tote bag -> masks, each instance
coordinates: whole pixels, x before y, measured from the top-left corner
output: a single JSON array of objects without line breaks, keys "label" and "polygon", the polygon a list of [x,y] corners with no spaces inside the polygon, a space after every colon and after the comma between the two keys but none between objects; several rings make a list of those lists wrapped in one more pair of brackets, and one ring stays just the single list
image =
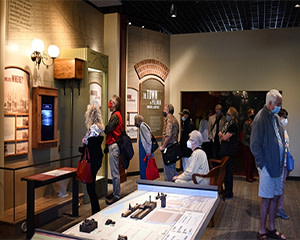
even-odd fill
[{"label": "tote bag", "polygon": [[92,181],[91,165],[90,161],[90,157],[88,147],[85,147],[85,151],[83,157],[78,163],[77,171],[76,175],[79,180],[84,183],[91,183]]},{"label": "tote bag", "polygon": [[[160,177],[158,168],[157,167],[156,163],[155,158],[154,159],[151,155],[150,157],[147,164],[146,173],[146,179],[149,180],[154,180]],[[144,161],[144,163],[147,159],[147,156],[145,156]]]}]

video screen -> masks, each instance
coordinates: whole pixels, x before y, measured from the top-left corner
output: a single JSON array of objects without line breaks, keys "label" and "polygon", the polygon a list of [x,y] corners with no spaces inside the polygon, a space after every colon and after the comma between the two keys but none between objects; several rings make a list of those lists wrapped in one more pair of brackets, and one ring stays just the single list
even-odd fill
[{"label": "video screen", "polygon": [[41,140],[44,141],[50,140],[54,140],[54,97],[52,96],[42,96],[42,100],[41,119],[41,125],[42,131]]},{"label": "video screen", "polygon": [[52,126],[53,124],[53,112],[52,105],[50,104],[43,104],[42,115],[42,125],[47,126]]}]

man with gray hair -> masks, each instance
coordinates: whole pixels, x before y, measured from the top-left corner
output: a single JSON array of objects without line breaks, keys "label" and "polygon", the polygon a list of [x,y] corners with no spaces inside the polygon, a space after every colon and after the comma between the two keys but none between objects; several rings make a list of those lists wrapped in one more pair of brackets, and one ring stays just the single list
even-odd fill
[{"label": "man with gray hair", "polygon": [[[162,137],[162,141],[160,149],[162,153],[166,147],[170,144],[174,144],[178,141],[179,125],[177,119],[173,116],[174,112],[174,108],[172,104],[166,104],[163,109],[164,123]],[[175,163],[168,165],[164,164],[164,177],[165,181],[172,181],[172,179],[176,174],[177,176],[176,167],[176,163]]]},{"label": "man with gray hair", "polygon": [[[267,93],[265,106],[258,112],[254,119],[253,124],[250,141],[250,147],[255,159],[259,175],[259,190],[258,194],[262,199],[260,207],[260,228],[258,234],[258,239],[266,239],[270,238],[279,239],[287,239],[284,235],[275,229],[275,223],[276,209],[279,198],[282,193],[282,178],[284,162],[284,130],[280,123],[277,115],[280,110],[282,103],[282,96],[278,90],[273,89]],[[268,215],[269,217],[269,223],[268,228],[266,225]]]},{"label": "man with gray hair", "polygon": [[[186,170],[181,174],[177,176],[174,176],[172,180],[176,182],[177,183],[193,183],[192,176],[195,173],[202,174],[206,174],[209,172],[209,168],[206,154],[201,148],[201,147],[203,140],[202,136],[200,132],[196,130],[193,130],[189,135],[189,139],[187,143],[187,147],[191,149],[193,151],[191,156],[190,157],[187,161]],[[203,184],[208,185],[209,183],[209,179],[201,178],[197,178],[198,184]]]}]

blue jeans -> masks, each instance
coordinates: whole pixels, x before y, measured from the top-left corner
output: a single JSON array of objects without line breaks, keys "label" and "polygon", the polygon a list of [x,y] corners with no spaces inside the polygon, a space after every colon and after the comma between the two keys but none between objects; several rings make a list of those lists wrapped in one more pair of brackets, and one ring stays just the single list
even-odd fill
[{"label": "blue jeans", "polygon": [[176,163],[169,165],[165,165],[164,163],[164,180],[167,181],[172,181],[172,179],[176,174],[177,176],[176,167]]},{"label": "blue jeans", "polygon": [[117,143],[114,143],[108,146],[109,150],[109,161],[111,173],[112,180],[113,186],[113,196],[115,199],[119,199],[120,197],[120,182],[119,163],[119,157],[120,151],[118,146]]}]

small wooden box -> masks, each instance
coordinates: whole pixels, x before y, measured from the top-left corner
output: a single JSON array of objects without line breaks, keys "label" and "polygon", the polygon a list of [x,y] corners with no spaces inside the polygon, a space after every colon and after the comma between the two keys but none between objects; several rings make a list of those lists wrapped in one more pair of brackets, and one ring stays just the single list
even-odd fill
[{"label": "small wooden box", "polygon": [[80,59],[74,58],[69,58],[65,59],[55,59],[54,62],[54,78],[57,79],[77,79],[82,80],[84,75],[83,68],[84,61]]}]

